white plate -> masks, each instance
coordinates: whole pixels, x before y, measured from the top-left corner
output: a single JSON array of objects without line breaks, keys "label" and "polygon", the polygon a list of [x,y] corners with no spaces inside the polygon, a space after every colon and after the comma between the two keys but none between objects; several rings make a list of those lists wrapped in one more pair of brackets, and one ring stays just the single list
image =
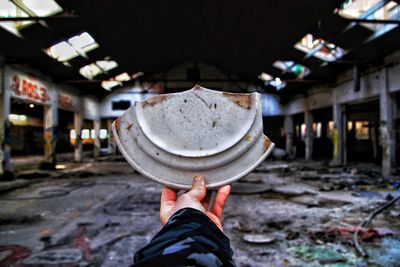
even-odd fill
[{"label": "white plate", "polygon": [[261,95],[257,93],[247,94],[234,94],[215,91],[196,86],[192,89],[181,93],[168,94],[152,97],[142,102],[137,102],[112,124],[113,131],[119,148],[126,159],[134,168],[147,177],[168,186],[179,189],[190,189],[193,177],[200,174],[207,179],[207,187],[210,189],[231,183],[247,174],[257,166],[271,151],[274,145],[262,132]]}]

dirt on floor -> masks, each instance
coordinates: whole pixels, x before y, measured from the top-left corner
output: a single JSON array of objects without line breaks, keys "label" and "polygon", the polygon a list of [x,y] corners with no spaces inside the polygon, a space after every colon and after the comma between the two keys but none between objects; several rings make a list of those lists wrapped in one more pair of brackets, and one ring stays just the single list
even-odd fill
[{"label": "dirt on floor", "polygon": [[[233,185],[233,189],[225,210],[223,222],[225,233],[230,239],[235,261],[238,266],[400,266],[400,201],[396,202],[373,218],[370,224],[361,225],[372,212],[397,196],[400,178],[382,179],[378,167],[371,165],[361,165],[349,167],[330,167],[322,162],[290,162],[266,161],[253,172]],[[158,218],[159,200],[162,187],[138,174],[120,157],[109,157],[101,161],[78,164],[66,163],[63,170],[49,171],[26,170],[17,174],[15,181],[0,182],[0,266],[129,266],[136,251],[147,243],[161,228]],[[354,239],[355,232],[360,248],[370,257],[362,257],[355,248]]]}]

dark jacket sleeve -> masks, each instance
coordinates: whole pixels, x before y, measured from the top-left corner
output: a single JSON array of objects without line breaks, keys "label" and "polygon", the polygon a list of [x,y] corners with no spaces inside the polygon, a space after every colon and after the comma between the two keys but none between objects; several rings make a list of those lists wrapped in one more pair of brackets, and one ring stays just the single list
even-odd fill
[{"label": "dark jacket sleeve", "polygon": [[229,239],[223,233],[205,214],[200,211],[190,208],[186,208],[178,211],[173,215],[162,229],[151,241],[148,245],[138,251],[134,256],[134,266],[205,266],[209,267],[226,266],[236,266],[232,259],[233,253],[230,247]]}]

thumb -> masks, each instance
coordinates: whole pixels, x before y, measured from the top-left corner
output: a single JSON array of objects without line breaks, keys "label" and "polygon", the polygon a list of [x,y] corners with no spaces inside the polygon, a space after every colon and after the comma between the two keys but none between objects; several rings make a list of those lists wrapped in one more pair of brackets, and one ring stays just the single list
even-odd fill
[{"label": "thumb", "polygon": [[204,177],[200,176],[195,176],[193,180],[193,182],[191,190],[186,193],[188,195],[195,199],[195,200],[200,201],[205,197],[206,193],[206,187]]}]

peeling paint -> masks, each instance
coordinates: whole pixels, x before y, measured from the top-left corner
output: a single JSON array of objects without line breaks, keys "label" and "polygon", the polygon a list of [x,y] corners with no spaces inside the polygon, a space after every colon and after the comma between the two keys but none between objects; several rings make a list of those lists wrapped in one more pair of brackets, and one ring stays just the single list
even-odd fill
[{"label": "peeling paint", "polygon": [[156,95],[158,96],[154,96],[146,100],[142,103],[142,107],[144,108],[148,106],[153,107],[153,106],[166,100],[170,97],[166,95]]},{"label": "peeling paint", "polygon": [[251,94],[236,94],[224,92],[223,95],[228,98],[233,102],[239,106],[246,109],[250,109],[252,104],[252,99]]}]

